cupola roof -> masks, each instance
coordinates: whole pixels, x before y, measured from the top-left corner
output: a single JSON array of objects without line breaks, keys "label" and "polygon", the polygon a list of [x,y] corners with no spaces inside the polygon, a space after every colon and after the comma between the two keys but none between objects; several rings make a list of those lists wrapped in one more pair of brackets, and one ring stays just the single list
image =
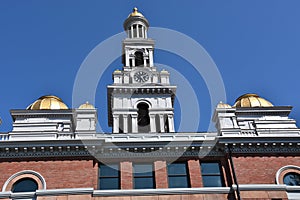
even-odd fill
[{"label": "cupola roof", "polygon": [[55,110],[64,109],[68,109],[68,108],[64,102],[59,97],[52,95],[46,95],[41,97],[27,107],[27,110]]}]

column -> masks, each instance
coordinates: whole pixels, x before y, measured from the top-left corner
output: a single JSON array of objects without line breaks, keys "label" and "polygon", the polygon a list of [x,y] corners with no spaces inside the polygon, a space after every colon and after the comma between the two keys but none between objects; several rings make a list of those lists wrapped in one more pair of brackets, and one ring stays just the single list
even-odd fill
[{"label": "column", "polygon": [[175,132],[174,123],[173,115],[168,115],[168,120],[169,132]]},{"label": "column", "polygon": [[125,62],[125,66],[130,66],[129,57],[129,50],[125,49],[125,57],[126,61]]},{"label": "column", "polygon": [[145,32],[144,34],[145,29],[143,25],[142,28],[142,38],[145,38]]},{"label": "column", "polygon": [[133,38],[133,26],[130,27],[131,31],[131,38]]},{"label": "column", "polygon": [[128,133],[128,116],[129,115],[125,114],[123,116],[123,133]]},{"label": "column", "polygon": [[131,114],[132,118],[132,133],[138,133],[138,124],[137,119],[138,115],[136,114]]},{"label": "column", "polygon": [[154,66],[153,65],[153,50],[151,49],[149,49],[149,59],[150,67]]},{"label": "column", "polygon": [[156,132],[156,127],[155,118],[155,114],[149,114],[150,118],[150,132],[152,133]]},{"label": "column", "polygon": [[162,133],[165,132],[164,125],[164,115],[162,114],[159,115],[160,121],[160,130],[161,128],[160,132]]},{"label": "column", "polygon": [[119,133],[119,115],[115,114],[113,114],[113,133]]}]

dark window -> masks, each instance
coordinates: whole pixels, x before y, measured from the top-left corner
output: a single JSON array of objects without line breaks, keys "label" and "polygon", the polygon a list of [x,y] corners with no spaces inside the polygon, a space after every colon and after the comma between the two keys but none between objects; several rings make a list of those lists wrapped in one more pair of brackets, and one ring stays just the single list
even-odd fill
[{"label": "dark window", "polygon": [[223,184],[223,179],[221,171],[220,164],[217,162],[201,162],[201,169],[203,184],[204,187],[221,187],[225,184]]},{"label": "dark window", "polygon": [[108,164],[110,165],[99,164],[99,189],[103,190],[116,189],[120,189],[120,180],[119,165],[117,164]]},{"label": "dark window", "polygon": [[139,37],[143,37],[142,26],[143,25],[138,25],[139,33]]},{"label": "dark window", "polygon": [[19,180],[13,185],[12,190],[12,192],[34,192],[38,189],[38,185],[35,180],[34,180],[30,178],[24,178]]},{"label": "dark window", "polygon": [[284,176],[283,180],[284,184],[291,186],[300,186],[300,176],[299,174],[294,172],[289,172],[291,173],[288,173]]},{"label": "dark window", "polygon": [[137,24],[133,25],[133,37],[136,38],[137,36],[137,25],[135,25]]},{"label": "dark window", "polygon": [[153,169],[153,165],[151,164],[135,164],[133,165],[134,183],[134,188],[137,189],[149,189],[154,188],[154,182]]},{"label": "dark window", "polygon": [[138,111],[138,132],[142,133],[146,133],[150,132],[150,123],[149,110],[149,106],[145,103],[140,103],[137,105]]},{"label": "dark window", "polygon": [[187,164],[184,162],[180,163],[172,163],[168,164],[168,178],[169,188],[186,188],[190,187],[187,170]]},{"label": "dark window", "polygon": [[138,51],[136,52],[135,53],[135,66],[143,66],[144,64],[143,52],[139,51]]}]

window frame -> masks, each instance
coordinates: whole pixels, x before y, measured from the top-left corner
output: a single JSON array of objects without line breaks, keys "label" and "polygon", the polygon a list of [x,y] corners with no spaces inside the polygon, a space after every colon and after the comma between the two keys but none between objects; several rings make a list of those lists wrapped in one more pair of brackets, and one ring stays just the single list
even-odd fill
[{"label": "window frame", "polygon": [[[188,164],[187,161],[177,161],[179,162],[168,163],[167,166],[167,172],[168,184],[168,188],[186,188],[191,188],[191,184],[190,180]],[[169,166],[173,165],[177,165],[175,164],[184,164],[185,166],[185,173],[183,174],[176,174],[178,173],[171,174],[169,170]],[[169,184],[173,182],[169,180],[177,177],[185,177],[186,181],[185,184],[187,185],[184,187],[173,187],[175,186],[170,187],[172,186]]]},{"label": "window frame", "polygon": [[[133,163],[132,165],[132,169],[133,185],[133,189],[154,189],[156,188],[155,177],[154,168],[154,164],[152,163]],[[139,179],[143,179],[146,178],[151,178],[152,180],[152,187],[148,188],[150,187],[141,188],[137,188],[135,182],[137,182],[135,181]],[[136,173],[135,170],[135,166],[137,166],[138,165],[147,165],[151,166],[152,170],[151,171],[151,175],[144,175],[141,173]]]},{"label": "window frame", "polygon": [[[202,179],[202,183],[203,187],[224,187],[225,185],[224,176],[221,163],[220,161],[200,161],[200,168]],[[209,164],[207,163],[213,164],[217,164],[218,166],[218,168],[219,172],[217,173],[204,173],[203,170],[202,164]],[[219,177],[221,185],[207,186],[205,185],[204,176],[205,178],[210,177]]]},{"label": "window frame", "polygon": [[[99,163],[98,166],[98,189],[101,190],[117,190],[121,189],[121,185],[120,170],[120,164],[118,163],[108,163],[110,164]],[[102,187],[100,183],[101,183],[101,180],[110,180],[108,179],[112,180],[113,179],[117,179],[118,185],[118,187],[116,188],[100,188]],[[117,175],[107,175],[101,176],[101,166],[109,167],[110,168],[117,171]],[[117,170],[113,167],[111,166],[118,166],[118,168]]]}]

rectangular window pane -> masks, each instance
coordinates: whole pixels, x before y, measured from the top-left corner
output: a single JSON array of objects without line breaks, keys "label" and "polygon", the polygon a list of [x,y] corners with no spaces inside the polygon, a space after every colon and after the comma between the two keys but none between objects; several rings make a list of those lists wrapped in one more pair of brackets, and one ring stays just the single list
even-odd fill
[{"label": "rectangular window pane", "polygon": [[220,170],[219,163],[201,163],[201,170],[202,174],[220,174]]},{"label": "rectangular window pane", "polygon": [[169,184],[169,188],[186,188],[190,187],[188,185],[188,181],[186,176],[176,176],[172,177],[169,177],[168,180]]},{"label": "rectangular window pane", "polygon": [[106,165],[101,164],[100,167],[100,176],[103,177],[109,177],[118,176],[119,172],[118,169],[119,171],[119,166],[116,164],[112,164],[108,166]]},{"label": "rectangular window pane", "polygon": [[107,189],[119,189],[119,178],[100,178],[100,189],[106,190]]},{"label": "rectangular window pane", "polygon": [[133,168],[134,170],[134,176],[152,176],[153,172],[153,168],[152,164],[135,164]]},{"label": "rectangular window pane", "polygon": [[153,178],[151,177],[138,177],[134,178],[134,185],[135,187],[133,188],[138,189],[149,189],[154,188]]},{"label": "rectangular window pane", "polygon": [[206,187],[222,187],[222,181],[220,176],[204,176],[202,177],[203,179],[203,185]]},{"label": "rectangular window pane", "polygon": [[168,165],[168,174],[171,175],[186,175],[187,173],[186,167],[186,163],[172,163]]}]

